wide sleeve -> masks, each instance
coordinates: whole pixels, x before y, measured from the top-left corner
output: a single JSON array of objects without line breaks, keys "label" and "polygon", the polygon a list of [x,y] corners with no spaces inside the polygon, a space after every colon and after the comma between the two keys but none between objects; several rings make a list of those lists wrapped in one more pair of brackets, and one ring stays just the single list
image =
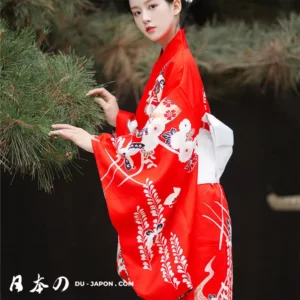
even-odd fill
[{"label": "wide sleeve", "polygon": [[[182,241],[187,240],[187,228],[183,229],[177,215],[186,213],[177,208],[180,202],[193,201],[188,195],[195,190],[196,180],[194,175],[197,156],[195,152],[197,127],[193,112],[184,87],[184,79],[181,73],[180,78],[177,85],[168,86],[161,100],[149,117],[145,126],[138,132],[113,136],[109,134],[101,134],[92,140],[93,149],[101,180],[111,221],[118,233],[124,261],[131,280],[138,295],[147,299],[160,299],[161,295],[166,295],[164,299],[175,299],[192,287],[188,272],[182,265],[178,270],[178,261],[171,255],[173,246],[182,235]],[[188,249],[182,249],[177,253],[182,256],[187,255]],[[184,258],[181,263],[185,263]]]},{"label": "wide sleeve", "polygon": [[119,110],[119,111],[116,118],[116,132],[117,136],[124,135],[134,131],[136,129],[135,124],[137,124],[136,121],[135,114],[123,110]]}]

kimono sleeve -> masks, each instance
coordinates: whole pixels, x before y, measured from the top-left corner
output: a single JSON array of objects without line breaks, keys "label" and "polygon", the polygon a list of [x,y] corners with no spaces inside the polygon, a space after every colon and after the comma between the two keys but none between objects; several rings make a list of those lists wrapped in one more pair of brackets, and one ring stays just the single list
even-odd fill
[{"label": "kimono sleeve", "polygon": [[[186,97],[180,84],[166,97],[163,99],[150,116],[148,121],[143,129],[136,134],[132,133],[121,135],[113,136],[109,134],[102,134],[94,138],[92,142],[95,157],[112,221],[116,225],[126,220],[132,212],[132,209],[137,205],[141,205],[142,201],[140,197],[135,197],[135,191],[139,191],[143,193],[143,187],[148,181],[152,181],[154,185],[161,188],[165,197],[172,192],[175,186],[180,186],[184,180],[195,148],[195,141],[194,137],[195,131],[193,122],[190,118],[193,114],[190,107],[187,102]],[[131,198],[130,205],[127,204]]]},{"label": "kimono sleeve", "polygon": [[[144,128],[138,132],[128,134],[115,137],[109,134],[102,134],[91,141],[105,196],[109,214],[112,223],[118,233],[123,257],[128,273],[136,291],[140,296],[150,300],[154,294],[167,293],[166,299],[175,299],[185,292],[191,286],[190,282],[183,283],[177,290],[179,282],[175,277],[182,276],[181,274],[170,275],[173,279],[166,283],[166,273],[162,272],[163,268],[159,259],[153,260],[153,244],[171,248],[170,236],[172,232],[176,232],[174,213],[179,202],[187,200],[187,191],[195,190],[196,182],[190,180],[193,173],[197,156],[194,152],[196,140],[195,135],[196,121],[190,117],[194,115],[184,92],[181,83],[163,98],[150,116]],[[148,280],[153,283],[152,289],[146,288]],[[151,273],[143,273],[147,270],[151,270]],[[159,232],[164,234],[158,238]]]},{"label": "kimono sleeve", "polygon": [[116,132],[117,136],[123,135],[131,132],[136,128],[134,128],[136,123],[135,118],[135,114],[123,110],[119,110],[116,120]]}]

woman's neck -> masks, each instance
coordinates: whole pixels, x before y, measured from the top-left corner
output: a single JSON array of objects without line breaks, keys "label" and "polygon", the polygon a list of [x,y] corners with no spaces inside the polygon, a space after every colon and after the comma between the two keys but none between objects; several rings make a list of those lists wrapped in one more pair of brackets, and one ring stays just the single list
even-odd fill
[{"label": "woman's neck", "polygon": [[169,33],[169,34],[166,35],[163,40],[160,41],[161,46],[163,51],[164,51],[167,46],[172,39],[173,39],[180,29],[180,27],[176,26],[176,28],[172,27]]}]

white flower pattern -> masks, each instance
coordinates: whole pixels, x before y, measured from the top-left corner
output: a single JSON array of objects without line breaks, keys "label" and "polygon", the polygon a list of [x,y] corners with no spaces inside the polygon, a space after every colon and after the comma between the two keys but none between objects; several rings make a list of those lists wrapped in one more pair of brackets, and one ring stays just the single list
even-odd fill
[{"label": "white flower pattern", "polygon": [[[161,203],[161,200],[153,183],[150,179],[147,179],[144,188],[144,192],[150,211],[150,213],[154,219],[152,219],[152,231],[150,228],[145,211],[139,205],[137,208],[137,212],[134,213],[134,217],[138,226],[138,231],[137,242],[142,245],[138,246],[143,264],[143,269],[151,270],[151,261],[153,257],[153,252],[152,247],[156,245],[159,249],[161,268],[161,273],[164,281],[173,285],[176,290],[181,282],[177,277],[172,269],[170,257],[169,246],[170,244],[174,258],[173,264],[178,264],[176,273],[181,274],[184,283],[191,289],[192,285],[189,273],[187,271],[188,264],[184,255],[182,255],[183,251],[179,243],[178,237],[174,234],[172,232],[169,241],[164,235],[163,228],[166,220],[163,214],[164,207]],[[177,188],[173,188],[177,196],[181,190]]]},{"label": "white flower pattern", "polygon": [[195,149],[196,141],[191,136],[191,131],[195,132],[194,131],[191,127],[191,125],[190,121],[186,118],[179,124],[179,130],[171,136],[171,140],[170,144],[173,149],[178,150],[179,148],[179,153],[178,157],[180,162],[187,162],[191,157]]}]

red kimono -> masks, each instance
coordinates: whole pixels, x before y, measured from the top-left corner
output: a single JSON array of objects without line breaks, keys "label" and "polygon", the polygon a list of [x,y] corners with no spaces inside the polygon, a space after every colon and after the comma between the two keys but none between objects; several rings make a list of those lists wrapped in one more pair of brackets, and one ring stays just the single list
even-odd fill
[{"label": "red kimono", "polygon": [[233,139],[232,130],[211,115],[198,69],[186,42],[184,29],[181,29],[160,54],[154,65],[135,115],[121,110],[117,116],[116,135],[104,134],[93,137],[92,144],[106,200],[110,218],[118,234],[117,269],[120,276],[136,291],[137,295],[146,300],[207,299],[232,299],[231,222],[227,202],[219,179],[232,153]]}]

